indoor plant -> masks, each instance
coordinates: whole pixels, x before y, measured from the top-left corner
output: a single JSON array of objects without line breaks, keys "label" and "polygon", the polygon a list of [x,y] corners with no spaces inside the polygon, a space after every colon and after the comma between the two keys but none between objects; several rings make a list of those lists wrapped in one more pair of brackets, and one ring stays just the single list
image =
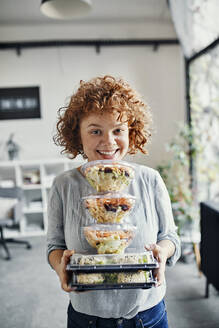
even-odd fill
[{"label": "indoor plant", "polygon": [[170,154],[169,160],[158,166],[157,168],[165,183],[169,193],[174,217],[178,230],[179,235],[185,234],[194,227],[194,225],[199,219],[199,206],[196,197],[193,169],[193,165],[196,156],[201,150],[201,145],[197,143],[198,137],[194,138],[193,128],[187,124],[180,123],[178,132],[171,142],[167,144],[167,150]]}]

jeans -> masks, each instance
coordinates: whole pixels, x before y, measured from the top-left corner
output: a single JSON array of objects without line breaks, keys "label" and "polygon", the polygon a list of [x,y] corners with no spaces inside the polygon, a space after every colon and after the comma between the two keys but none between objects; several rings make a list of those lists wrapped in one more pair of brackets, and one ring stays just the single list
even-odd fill
[{"label": "jeans", "polygon": [[153,307],[147,310],[140,312],[134,317],[131,319],[123,319],[125,318],[113,319],[114,318],[106,319],[102,318],[88,315],[75,311],[70,302],[68,309],[68,315],[67,328],[153,328],[168,328],[167,313],[166,314],[165,304],[163,300]]}]

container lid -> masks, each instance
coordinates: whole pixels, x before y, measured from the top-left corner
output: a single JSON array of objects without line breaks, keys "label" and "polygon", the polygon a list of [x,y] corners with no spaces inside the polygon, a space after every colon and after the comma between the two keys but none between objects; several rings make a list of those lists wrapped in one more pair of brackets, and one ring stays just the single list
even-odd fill
[{"label": "container lid", "polygon": [[152,251],[144,251],[146,252],[136,253],[114,254],[99,254],[93,255],[89,254],[73,254],[70,259],[70,263],[68,264],[66,269],[71,271],[80,272],[110,272],[114,271],[137,270],[141,269],[144,270],[149,270],[160,267],[157,261],[154,257]]},{"label": "container lid", "polygon": [[111,167],[115,166],[116,167],[120,167],[125,169],[126,168],[129,170],[133,171],[135,170],[135,166],[131,164],[130,163],[125,161],[107,160],[97,160],[95,161],[91,161],[86,163],[82,165],[80,169],[83,174],[84,174],[87,169],[96,166],[99,168],[104,167]]},{"label": "container lid", "polygon": [[70,260],[70,264],[74,264],[86,266],[87,265],[101,265],[134,264],[139,264],[152,263],[156,262],[156,261],[153,255],[152,251],[144,251],[146,252],[141,252],[139,253],[135,252],[129,253],[129,252],[122,254],[86,254],[76,253],[71,256]]},{"label": "container lid", "polygon": [[95,231],[102,232],[104,235],[104,232],[119,232],[124,231],[122,232],[130,231],[135,232],[137,228],[133,225],[131,224],[125,223],[123,224],[113,224],[109,225],[105,224],[95,224],[88,226],[83,227],[81,228],[85,231]]},{"label": "container lid", "polygon": [[81,198],[82,202],[83,200],[92,199],[90,200],[97,199],[115,199],[122,198],[127,199],[136,200],[136,197],[132,195],[120,192],[103,192],[101,193],[93,194],[85,196]]}]

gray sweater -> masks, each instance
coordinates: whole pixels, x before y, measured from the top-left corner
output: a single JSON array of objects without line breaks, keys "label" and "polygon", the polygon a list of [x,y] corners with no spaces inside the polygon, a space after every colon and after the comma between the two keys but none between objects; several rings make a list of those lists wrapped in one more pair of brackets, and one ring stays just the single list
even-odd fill
[{"label": "gray sweater", "polygon": [[[153,169],[141,165],[133,164],[136,168],[135,173],[135,178],[124,192],[136,196],[137,200],[135,206],[128,219],[130,223],[134,224],[137,228],[137,233],[129,248],[133,248],[138,251],[143,251],[145,244],[155,243],[161,240],[166,239],[171,240],[175,245],[176,249],[174,255],[168,259],[168,264],[173,265],[178,259],[180,255],[180,242],[176,232],[176,227],[174,223],[169,196],[163,181],[158,172]],[[81,197],[96,193],[77,168],[63,173],[55,179],[49,195],[48,216],[48,232],[47,236],[48,254],[53,250],[58,249],[73,249],[78,253],[87,251],[91,253],[95,254],[95,250],[89,246],[83,235],[82,227],[91,224],[91,219],[87,214],[81,202]],[[139,311],[143,311],[154,306],[164,297],[166,289],[165,283],[159,287],[155,287],[146,290],[138,289],[94,291],[79,293],[71,292],[69,295],[73,307],[76,311],[99,317],[110,318],[119,318],[121,317],[129,319],[136,315]]]}]

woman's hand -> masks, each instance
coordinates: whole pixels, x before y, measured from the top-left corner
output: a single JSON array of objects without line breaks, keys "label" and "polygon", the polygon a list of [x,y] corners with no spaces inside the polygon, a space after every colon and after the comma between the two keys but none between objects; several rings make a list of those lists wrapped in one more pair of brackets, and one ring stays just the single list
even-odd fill
[{"label": "woman's hand", "polygon": [[76,291],[76,287],[72,288],[69,285],[69,281],[71,276],[71,272],[66,271],[66,267],[70,260],[70,256],[74,254],[74,250],[69,250],[55,249],[50,253],[49,258],[49,262],[50,264],[56,272],[60,280],[61,286],[62,289],[67,292],[71,292],[73,291],[76,293],[81,293],[85,291]]},{"label": "woman's hand", "polygon": [[74,290],[74,289],[69,286],[69,273],[66,269],[66,267],[70,260],[71,255],[74,254],[74,250],[65,250],[62,255],[60,263],[56,271],[59,277],[62,289],[67,292],[70,292]]},{"label": "woman's hand", "polygon": [[161,285],[164,282],[165,278],[165,271],[166,263],[168,256],[168,252],[166,248],[156,244],[145,245],[145,249],[149,251],[149,250],[152,251],[155,258],[158,262],[159,264],[159,268],[153,270],[153,273],[154,277],[157,281],[156,285],[157,287]]}]

